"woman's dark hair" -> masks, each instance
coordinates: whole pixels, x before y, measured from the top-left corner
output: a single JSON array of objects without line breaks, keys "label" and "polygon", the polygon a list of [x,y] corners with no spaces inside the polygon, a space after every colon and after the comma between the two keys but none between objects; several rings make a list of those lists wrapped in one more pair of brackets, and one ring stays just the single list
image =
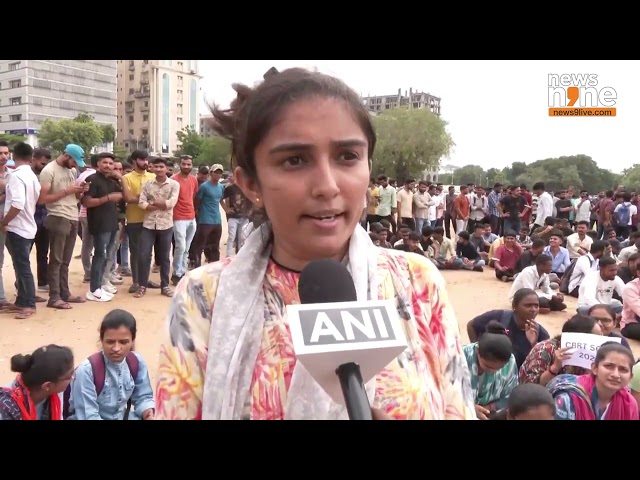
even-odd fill
[{"label": "woman's dark hair", "polygon": [[602,309],[606,311],[613,321],[616,317],[616,313],[614,310],[610,305],[606,304],[597,304],[592,306],[591,306],[588,311],[588,315],[590,316],[594,310],[598,309]]},{"label": "woman's dark hair", "polygon": [[137,332],[137,325],[135,317],[127,311],[120,309],[114,309],[105,316],[100,326],[100,340],[104,340],[104,334],[106,330],[118,329],[123,326],[127,328],[131,333],[133,342],[135,341]]},{"label": "woman's dark hair", "polygon": [[523,383],[514,388],[509,397],[507,406],[510,418],[513,418],[526,412],[530,409],[542,406],[547,406],[555,413],[555,402],[550,392],[543,386],[536,383]]},{"label": "woman's dark hair", "polygon": [[499,322],[492,320],[487,325],[485,333],[479,338],[478,345],[478,355],[485,360],[494,361],[508,362],[513,352],[512,344],[504,327]]},{"label": "woman's dark hair", "polygon": [[51,344],[37,349],[31,354],[24,355],[18,354],[11,357],[10,364],[12,372],[20,373],[25,386],[30,389],[39,387],[46,382],[55,382],[60,380],[62,376],[68,373],[74,367],[74,358],[72,350],[67,347]]},{"label": "woman's dark hair", "polygon": [[297,101],[311,97],[332,98],[343,100],[349,107],[368,140],[368,156],[372,158],[376,142],[376,137],[370,116],[357,93],[340,80],[328,75],[299,68],[292,68],[279,72],[275,71],[268,75],[261,84],[254,88],[241,84],[231,85],[237,94],[229,109],[221,109],[216,105],[211,106],[212,115],[211,128],[222,136],[231,140],[231,165],[241,167],[247,175],[256,178],[255,150],[258,144],[263,140],[277,120],[284,108]]},{"label": "woman's dark hair", "polygon": [[597,322],[597,320],[591,317],[578,314],[572,317],[563,324],[562,331],[564,333],[591,333]]},{"label": "woman's dark hair", "polygon": [[514,295],[512,301],[512,308],[515,309],[524,299],[526,297],[530,295],[535,295],[537,298],[537,293],[532,289],[526,288],[522,288],[518,290],[517,290]]},{"label": "woman's dark hair", "polygon": [[631,370],[636,362],[632,352],[630,349],[617,342],[606,342],[601,345],[597,352],[594,362],[597,367],[600,363],[604,360],[608,354],[613,352],[622,354],[628,357],[629,362],[629,366]]}]

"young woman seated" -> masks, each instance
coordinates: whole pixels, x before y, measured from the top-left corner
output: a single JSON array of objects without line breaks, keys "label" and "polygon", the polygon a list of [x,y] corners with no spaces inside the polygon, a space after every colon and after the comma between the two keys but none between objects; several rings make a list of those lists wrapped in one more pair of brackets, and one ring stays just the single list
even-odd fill
[{"label": "young woman seated", "polygon": [[526,384],[520,384],[512,391],[507,404],[507,420],[555,420],[555,403],[553,398],[549,391],[541,385],[537,384],[528,383]]}]

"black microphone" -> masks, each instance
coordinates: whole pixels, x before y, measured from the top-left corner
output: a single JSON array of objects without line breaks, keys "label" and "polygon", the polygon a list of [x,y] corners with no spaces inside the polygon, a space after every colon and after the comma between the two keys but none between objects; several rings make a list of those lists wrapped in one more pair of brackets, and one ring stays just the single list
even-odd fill
[{"label": "black microphone", "polygon": [[[344,265],[334,260],[325,259],[310,262],[302,271],[299,279],[298,290],[301,304],[317,304],[343,302],[357,302],[356,290],[352,277]],[[350,420],[372,420],[371,408],[362,377],[360,366],[353,361],[339,365],[335,372],[339,379],[348,414]]]}]

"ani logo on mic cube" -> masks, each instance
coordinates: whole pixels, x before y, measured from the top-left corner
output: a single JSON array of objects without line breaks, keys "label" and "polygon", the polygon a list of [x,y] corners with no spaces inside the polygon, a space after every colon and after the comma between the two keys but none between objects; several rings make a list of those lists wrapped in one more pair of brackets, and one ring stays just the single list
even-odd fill
[{"label": "ani logo on mic cube", "polygon": [[390,300],[377,301],[289,305],[287,311],[294,349],[298,360],[334,400],[340,403],[344,402],[340,384],[335,371],[338,366],[351,362],[359,363],[364,383],[369,381],[408,347],[401,320],[398,315],[394,302]]}]

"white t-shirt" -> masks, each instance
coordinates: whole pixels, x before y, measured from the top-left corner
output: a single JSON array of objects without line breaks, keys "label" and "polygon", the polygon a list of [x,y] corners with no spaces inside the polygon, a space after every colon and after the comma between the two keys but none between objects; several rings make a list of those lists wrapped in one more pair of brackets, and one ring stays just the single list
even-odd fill
[{"label": "white t-shirt", "polygon": [[578,307],[590,307],[599,304],[610,304],[615,290],[621,298],[625,287],[623,280],[617,276],[611,281],[606,281],[601,278],[600,271],[591,271],[585,275],[580,286],[579,290]]},{"label": "white t-shirt", "polygon": [[623,204],[629,207],[629,215],[628,226],[632,225],[633,216],[638,214],[637,213],[637,207],[629,202],[623,202],[615,207],[614,213],[618,213]]}]

